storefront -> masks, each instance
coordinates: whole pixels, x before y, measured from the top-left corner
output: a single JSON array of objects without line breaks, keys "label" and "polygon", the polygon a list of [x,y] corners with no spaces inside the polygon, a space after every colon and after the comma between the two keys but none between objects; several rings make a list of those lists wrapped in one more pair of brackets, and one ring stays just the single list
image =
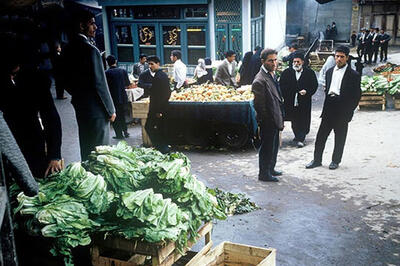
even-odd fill
[{"label": "storefront", "polygon": [[[120,65],[126,65],[129,71],[133,63],[138,61],[141,53],[148,55],[154,54],[159,56],[162,64],[170,64],[170,52],[176,49],[181,50],[183,62],[191,66],[195,66],[199,58],[211,57],[214,61],[224,59],[224,53],[228,50],[234,50],[237,55],[237,60],[241,60],[244,53],[251,50],[256,46],[269,45],[265,34],[266,24],[265,18],[267,13],[268,2],[277,2],[273,0],[189,0],[154,0],[150,6],[149,1],[141,0],[136,1],[120,0],[98,0],[102,8],[106,53],[116,55]],[[274,6],[269,10],[276,13]]]}]

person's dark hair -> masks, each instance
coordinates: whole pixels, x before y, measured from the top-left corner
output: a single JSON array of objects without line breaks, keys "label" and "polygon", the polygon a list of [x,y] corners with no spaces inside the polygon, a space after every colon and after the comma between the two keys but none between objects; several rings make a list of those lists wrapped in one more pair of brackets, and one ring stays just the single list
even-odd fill
[{"label": "person's dark hair", "polygon": [[182,55],[180,50],[173,50],[172,52],[171,50],[171,55],[177,57],[179,59],[181,59]]},{"label": "person's dark hair", "polygon": [[291,48],[296,49],[297,51],[298,47],[298,44],[297,43],[293,43],[288,47]]},{"label": "person's dark hair", "polygon": [[334,22],[332,22],[332,25],[336,25],[336,23]]},{"label": "person's dark hair", "polygon": [[212,61],[210,57],[207,57],[203,60],[205,60],[205,65],[211,65],[212,63]]},{"label": "person's dark hair", "polygon": [[264,49],[261,53],[260,57],[262,60],[266,60],[269,55],[273,54],[277,54],[278,52],[276,50],[269,48]]},{"label": "person's dark hair", "polygon": [[344,45],[337,47],[335,51],[336,52],[341,52],[345,54],[347,56],[349,55],[350,51],[350,49],[346,46],[342,46]]},{"label": "person's dark hair", "polygon": [[88,23],[92,18],[95,18],[95,16],[91,11],[83,9],[77,9],[72,15],[73,30],[76,32],[80,32],[80,25],[81,23],[84,24]]},{"label": "person's dark hair", "polygon": [[379,31],[379,27],[376,27],[376,30]]},{"label": "person's dark hair", "polygon": [[304,55],[302,52],[296,52],[295,54],[294,52],[293,59],[298,58],[304,61],[305,60]]},{"label": "person's dark hair", "polygon": [[147,59],[147,55],[145,54],[140,54],[139,59],[143,59],[141,58],[146,57]]},{"label": "person's dark hair", "polygon": [[225,54],[226,59],[228,57],[230,57],[236,54],[233,50],[228,50]]},{"label": "person's dark hair", "polygon": [[115,64],[116,63],[116,59],[115,56],[111,55],[109,55],[106,59],[108,66],[111,66]]},{"label": "person's dark hair", "polygon": [[149,62],[160,63],[160,58],[158,56],[154,55],[151,55],[147,57],[147,61]]},{"label": "person's dark hair", "polygon": [[254,49],[254,51],[259,51],[261,48],[262,50],[261,46],[256,46]]}]

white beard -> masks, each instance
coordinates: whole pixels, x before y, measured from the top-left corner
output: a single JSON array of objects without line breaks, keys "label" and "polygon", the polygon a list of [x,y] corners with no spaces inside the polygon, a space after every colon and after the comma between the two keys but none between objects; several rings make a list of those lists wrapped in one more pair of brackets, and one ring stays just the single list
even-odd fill
[{"label": "white beard", "polygon": [[301,71],[302,70],[302,66],[300,65],[301,66],[297,66],[293,65],[292,68],[296,71]]}]

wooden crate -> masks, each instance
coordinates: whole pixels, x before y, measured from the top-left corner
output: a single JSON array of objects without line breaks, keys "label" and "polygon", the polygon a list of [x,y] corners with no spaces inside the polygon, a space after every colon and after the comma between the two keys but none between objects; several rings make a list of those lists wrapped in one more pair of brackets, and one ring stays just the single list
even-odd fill
[{"label": "wooden crate", "polygon": [[[175,242],[149,243],[144,241],[134,240],[129,240],[117,237],[109,237],[104,240],[95,238],[93,246],[91,250],[92,262],[93,266],[131,266],[136,265],[145,256],[151,256],[152,266],[170,266],[182,256],[176,249]],[[205,239],[205,245],[200,252],[207,253],[211,248],[212,244],[211,235],[212,223],[208,222],[201,227],[198,232],[198,236],[194,242],[189,242],[186,251],[192,247],[199,238],[204,237]]]},{"label": "wooden crate", "polygon": [[359,109],[368,108],[376,108],[378,107],[382,109],[383,110],[385,110],[386,100],[385,95],[380,95],[376,93],[370,92],[368,93],[362,93],[362,95],[359,104]]},{"label": "wooden crate", "polygon": [[147,101],[135,101],[137,102],[132,102],[132,117],[135,118],[147,118],[148,113],[149,109],[149,102]]},{"label": "wooden crate", "polygon": [[142,141],[144,146],[147,147],[151,147],[152,145],[151,141],[145,129],[145,126],[149,109],[149,102],[147,101],[139,101],[135,102],[132,102],[132,117],[135,118],[139,118],[141,119],[142,137]]},{"label": "wooden crate", "polygon": [[396,110],[400,110],[400,94],[395,94],[394,96],[393,94],[394,107]]},{"label": "wooden crate", "polygon": [[201,251],[190,260],[186,265],[187,266],[237,266],[241,265],[250,266],[276,266],[276,249],[270,248],[262,248],[246,245],[239,244],[228,242],[223,242],[209,252],[205,253]]}]

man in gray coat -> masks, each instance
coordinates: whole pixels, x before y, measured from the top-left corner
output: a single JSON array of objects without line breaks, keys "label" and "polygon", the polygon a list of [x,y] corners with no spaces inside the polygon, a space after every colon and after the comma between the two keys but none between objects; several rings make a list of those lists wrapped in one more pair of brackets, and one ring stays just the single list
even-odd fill
[{"label": "man in gray coat", "polygon": [[108,88],[103,66],[102,59],[99,51],[96,47],[89,43],[89,38],[94,38],[97,27],[95,23],[94,15],[90,11],[82,10],[74,16],[74,24],[76,33],[69,44],[65,47],[64,52],[65,63],[64,66],[65,79],[68,84],[68,91],[72,96],[71,102],[74,107],[76,115],[79,131],[79,137],[82,161],[87,159],[89,154],[97,145],[108,145],[110,140],[110,122],[114,121],[116,117],[114,105]]},{"label": "man in gray coat", "polygon": [[236,56],[235,52],[231,50],[230,50],[226,52],[226,57],[223,61],[218,67],[216,73],[215,82],[222,85],[229,86],[237,87],[237,83],[235,78],[236,74],[236,68],[237,64],[235,60]]},{"label": "man in gray coat", "polygon": [[276,182],[280,181],[275,177],[282,175],[282,172],[275,170],[275,167],[279,145],[279,131],[282,131],[284,127],[283,112],[283,99],[276,76],[275,71],[277,68],[277,51],[270,49],[264,49],[261,53],[261,59],[262,65],[252,84],[252,90],[254,94],[254,105],[257,120],[260,130],[261,144],[259,152],[259,174],[258,179],[262,181]]}]

